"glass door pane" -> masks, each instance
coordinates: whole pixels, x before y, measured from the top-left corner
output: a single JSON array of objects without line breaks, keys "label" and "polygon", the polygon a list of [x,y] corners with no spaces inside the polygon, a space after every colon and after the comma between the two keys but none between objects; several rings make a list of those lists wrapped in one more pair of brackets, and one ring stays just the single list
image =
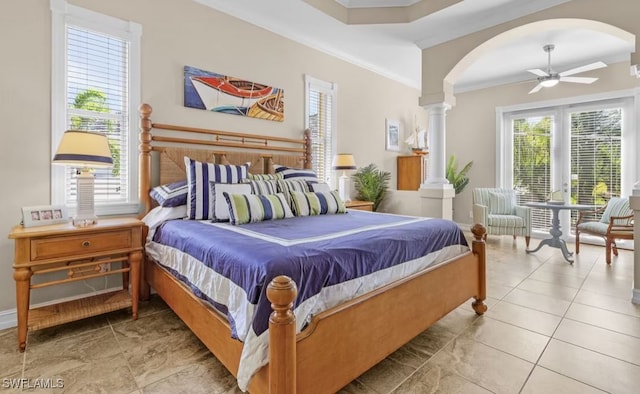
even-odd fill
[{"label": "glass door pane", "polygon": [[[512,120],[513,162],[513,185],[516,191],[521,205],[527,202],[543,202],[548,200],[549,194],[553,191],[552,162],[552,135],[554,120],[553,115],[538,115],[534,116],[515,116]],[[549,210],[539,209],[534,209],[532,213],[532,231],[538,231],[547,232],[551,225],[551,215]]]},{"label": "glass door pane", "polygon": [[[571,166],[571,203],[603,206],[612,196],[621,196],[621,143],[622,121],[622,108],[605,109],[576,112],[570,112]],[[574,228],[578,213],[573,210],[571,218],[571,227]]]}]

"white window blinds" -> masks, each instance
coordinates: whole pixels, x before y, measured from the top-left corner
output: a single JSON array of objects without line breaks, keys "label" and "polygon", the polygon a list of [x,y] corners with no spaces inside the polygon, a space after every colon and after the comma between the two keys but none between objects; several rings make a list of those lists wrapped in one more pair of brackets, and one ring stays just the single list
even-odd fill
[{"label": "white window blinds", "polygon": [[[66,91],[67,113],[67,129],[84,130],[103,133],[107,135],[114,162],[113,169],[95,169],[95,202],[126,202],[129,194],[128,185],[129,169],[128,162],[129,144],[128,81],[129,44],[124,40],[73,26],[67,26],[67,82]],[[74,169],[69,169],[65,174],[66,204],[73,205],[76,200],[76,182]]]},{"label": "white window blinds", "polygon": [[335,145],[336,137],[335,133],[336,105],[336,95],[337,87],[333,84],[317,80],[306,75],[306,127],[311,131],[311,147],[313,168],[316,172],[319,179],[325,181],[334,186],[335,180],[332,179],[333,171],[331,167],[332,160],[335,153]]},{"label": "white window blinds", "polygon": [[[51,130],[52,156],[66,130],[85,130],[103,133],[107,136],[114,161],[113,169],[95,169],[95,206],[97,215],[139,213],[137,182],[137,107],[140,102],[140,38],[142,30],[139,24],[105,15],[70,4],[63,0],[51,0],[52,20],[52,126]],[[74,212],[76,203],[76,169],[52,165],[52,204],[66,204],[72,216]]]}]

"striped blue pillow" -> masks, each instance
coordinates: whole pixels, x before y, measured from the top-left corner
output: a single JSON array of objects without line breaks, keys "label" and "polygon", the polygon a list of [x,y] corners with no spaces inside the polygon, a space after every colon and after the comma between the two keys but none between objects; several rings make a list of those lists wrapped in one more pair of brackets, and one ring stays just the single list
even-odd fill
[{"label": "striped blue pillow", "polygon": [[273,194],[277,193],[278,189],[276,180],[249,180],[244,181],[251,186],[251,193],[260,195]]},{"label": "striped blue pillow", "polygon": [[238,225],[263,221],[290,218],[294,216],[286,200],[284,194],[280,193],[267,195],[243,194],[231,194],[224,192],[224,196],[228,204],[230,219],[231,224]]},{"label": "striped blue pillow", "polygon": [[185,156],[184,159],[187,176],[188,191],[187,202],[187,218],[194,220],[202,220],[211,219],[209,216],[213,199],[209,182],[226,183],[238,183],[247,178],[248,170],[250,163],[246,163],[240,166],[234,165],[222,165],[197,161]]},{"label": "striped blue pillow", "polygon": [[277,191],[284,194],[290,206],[293,206],[293,202],[291,196],[291,191],[306,192],[310,192],[309,186],[307,182],[303,180],[294,179],[292,180],[277,180]]},{"label": "striped blue pillow", "polygon": [[332,191],[327,193],[317,192],[309,192],[305,193],[293,191],[291,193],[293,204],[291,205],[296,216],[307,216],[327,214],[333,214],[346,213],[345,205],[339,195],[338,191]]},{"label": "striped blue pillow", "polygon": [[284,179],[282,174],[253,174],[249,173],[248,175],[248,179],[253,180],[273,180]]},{"label": "striped blue pillow", "polygon": [[174,207],[182,205],[186,205],[188,193],[187,180],[181,180],[173,183],[156,186],[150,192],[150,197],[154,199],[161,207]]},{"label": "striped blue pillow", "polygon": [[312,182],[318,182],[317,174],[313,170],[309,169],[297,169],[284,166],[280,165],[273,165],[274,170],[276,175],[281,175],[286,180],[302,180]]}]

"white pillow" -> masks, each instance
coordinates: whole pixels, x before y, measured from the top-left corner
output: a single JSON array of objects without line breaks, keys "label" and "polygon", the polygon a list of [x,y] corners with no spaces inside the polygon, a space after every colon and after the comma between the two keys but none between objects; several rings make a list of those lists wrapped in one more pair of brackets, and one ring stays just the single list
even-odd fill
[{"label": "white pillow", "polygon": [[229,208],[223,193],[234,194],[251,194],[252,189],[250,183],[242,183],[230,184],[210,182],[210,188],[213,201],[210,206],[209,218],[215,222],[225,222],[230,220]]}]

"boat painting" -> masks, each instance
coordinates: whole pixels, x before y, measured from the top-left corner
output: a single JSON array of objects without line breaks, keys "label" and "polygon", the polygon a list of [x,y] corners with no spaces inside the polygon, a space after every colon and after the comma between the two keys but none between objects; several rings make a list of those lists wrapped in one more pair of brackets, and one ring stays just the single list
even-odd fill
[{"label": "boat painting", "polygon": [[217,112],[278,121],[284,121],[284,93],[282,89],[259,83],[202,70],[188,66],[184,66],[184,106]]}]

